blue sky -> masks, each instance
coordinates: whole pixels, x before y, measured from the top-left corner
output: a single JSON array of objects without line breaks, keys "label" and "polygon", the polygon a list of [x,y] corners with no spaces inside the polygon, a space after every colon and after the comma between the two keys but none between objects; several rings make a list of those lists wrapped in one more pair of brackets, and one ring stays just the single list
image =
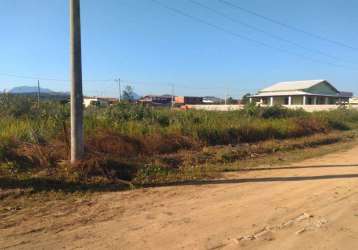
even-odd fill
[{"label": "blue sky", "polygon": [[[229,18],[239,20],[295,43],[306,49],[291,44],[256,31],[211,12],[187,0],[159,0],[166,4],[214,25],[210,26],[173,12],[150,0],[81,0],[84,92],[89,95],[117,96],[117,87],[112,79],[120,77],[123,81],[123,85],[130,83],[139,94],[170,93],[173,83],[177,95],[209,95],[224,96],[226,91],[232,96],[238,97],[247,92],[254,92],[261,88],[278,81],[312,79],[327,79],[339,89],[352,91],[358,94],[358,15],[358,0],[304,0],[298,1],[276,0],[226,0],[248,9],[312,33],[356,47],[357,49],[351,49],[308,36],[277,25],[224,4],[217,0],[195,0],[225,14]],[[0,0],[0,15],[0,89],[7,89],[21,85],[36,85],[36,78],[50,78],[64,81],[41,80],[41,86],[62,91],[69,90],[68,76],[69,72],[69,43],[68,0]],[[271,48],[237,37],[243,36],[268,44]],[[22,78],[14,76],[34,77],[34,79]],[[220,27],[228,32],[224,32],[214,27]]]}]

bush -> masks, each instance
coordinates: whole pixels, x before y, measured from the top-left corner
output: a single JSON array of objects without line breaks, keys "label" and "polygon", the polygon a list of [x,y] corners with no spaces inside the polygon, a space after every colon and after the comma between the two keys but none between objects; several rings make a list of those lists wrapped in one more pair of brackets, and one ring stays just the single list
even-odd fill
[{"label": "bush", "polygon": [[244,115],[250,117],[258,117],[260,113],[260,107],[255,104],[257,103],[246,103],[243,110]]},{"label": "bush", "polygon": [[288,109],[284,108],[280,106],[273,106],[271,107],[263,108],[261,113],[261,117],[265,119],[273,119],[284,118],[288,117],[288,113],[289,113]]}]

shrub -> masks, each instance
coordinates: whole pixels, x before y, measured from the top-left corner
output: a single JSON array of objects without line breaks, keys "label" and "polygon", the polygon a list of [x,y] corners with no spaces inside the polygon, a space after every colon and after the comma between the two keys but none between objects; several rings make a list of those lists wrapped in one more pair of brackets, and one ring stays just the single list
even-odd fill
[{"label": "shrub", "polygon": [[95,179],[104,177],[108,180],[113,181],[113,182],[118,179],[126,181],[131,181],[135,177],[137,170],[137,166],[134,164],[127,163],[120,160],[117,158],[113,157],[97,156],[99,155],[89,157],[79,162],[71,168],[72,172],[71,174],[75,176],[78,180],[83,181],[90,181]]},{"label": "shrub", "polygon": [[256,105],[257,104],[253,102],[251,103],[246,103],[244,107],[243,111],[246,116],[253,117],[258,117],[260,113],[260,107]]},{"label": "shrub", "polygon": [[284,118],[288,117],[288,113],[289,113],[288,109],[284,108],[280,106],[274,106],[270,107],[264,108],[263,109],[261,113],[261,117],[265,119],[273,119]]}]

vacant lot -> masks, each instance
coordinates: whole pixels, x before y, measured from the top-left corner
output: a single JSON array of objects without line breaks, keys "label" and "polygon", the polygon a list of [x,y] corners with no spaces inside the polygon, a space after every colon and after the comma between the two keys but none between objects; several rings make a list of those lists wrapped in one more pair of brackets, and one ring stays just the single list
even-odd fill
[{"label": "vacant lot", "polygon": [[[356,196],[358,169],[357,139],[358,111],[342,109],[334,111],[309,114],[301,110],[293,111],[279,107],[261,108],[249,105],[240,111],[226,112],[182,111],[146,107],[130,104],[121,104],[105,108],[95,107],[85,111],[86,151],[85,159],[74,166],[68,165],[69,139],[68,105],[50,101],[41,103],[40,109],[30,98],[4,95],[0,98],[0,102],[5,108],[0,110],[0,230],[0,247],[14,249],[52,249],[56,248],[75,249],[182,249],[258,248],[283,249],[333,248],[343,244],[345,250],[355,243],[357,210]],[[294,165],[287,164],[313,156],[317,158]],[[349,151],[318,157],[327,153],[338,152],[344,148],[354,148]],[[119,192],[133,187],[146,188]],[[258,166],[269,166],[259,169],[252,169]]]},{"label": "vacant lot", "polygon": [[212,168],[274,153],[334,143],[353,137],[348,134],[358,127],[358,111],[342,108],[332,112],[309,113],[299,110],[290,110],[280,107],[261,108],[254,105],[247,105],[243,110],[227,112],[185,111],[148,107],[131,103],[123,103],[107,107],[92,107],[85,110],[85,159],[75,166],[70,166],[67,161],[69,157],[69,105],[52,100],[43,101],[39,107],[34,98],[6,94],[0,96],[0,104],[3,108],[0,112],[0,177],[5,177],[7,181],[22,182],[22,186],[36,182],[41,182],[43,186],[47,180],[49,189],[55,184],[67,188],[71,185],[108,185],[131,182],[136,185],[166,183],[178,180],[188,180],[208,177]]},{"label": "vacant lot", "polygon": [[183,185],[108,193],[87,197],[79,196],[68,199],[38,203],[29,207],[20,202],[18,207],[1,207],[0,238],[1,246],[6,249],[138,249],[327,249],[356,249],[358,241],[358,146],[347,150],[308,160],[291,165],[271,167],[226,173],[222,178]]}]

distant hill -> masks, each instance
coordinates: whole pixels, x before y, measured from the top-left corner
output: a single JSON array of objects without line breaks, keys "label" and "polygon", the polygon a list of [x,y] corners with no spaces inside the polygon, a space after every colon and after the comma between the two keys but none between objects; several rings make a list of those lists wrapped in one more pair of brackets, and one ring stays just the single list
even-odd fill
[{"label": "distant hill", "polygon": [[[57,92],[47,88],[40,88],[40,92],[41,96],[44,100],[67,100],[69,97],[69,93],[65,92]],[[37,96],[37,92],[38,90],[37,86],[21,86],[17,87],[14,87],[7,93],[15,95],[32,96]]]},{"label": "distant hill", "polygon": [[[15,87],[10,90],[9,93],[16,94],[24,94],[37,93],[38,89],[36,86],[18,86],[20,87]],[[46,88],[40,88],[40,92],[43,93],[48,94],[52,94],[50,93],[56,94],[56,92]]]},{"label": "distant hill", "polygon": [[[8,93],[15,94],[37,94],[38,90],[37,86],[18,86],[20,87],[15,87],[11,89]],[[41,95],[54,95],[67,96],[70,94],[67,92],[57,92],[47,88],[40,88],[40,91]]]}]

